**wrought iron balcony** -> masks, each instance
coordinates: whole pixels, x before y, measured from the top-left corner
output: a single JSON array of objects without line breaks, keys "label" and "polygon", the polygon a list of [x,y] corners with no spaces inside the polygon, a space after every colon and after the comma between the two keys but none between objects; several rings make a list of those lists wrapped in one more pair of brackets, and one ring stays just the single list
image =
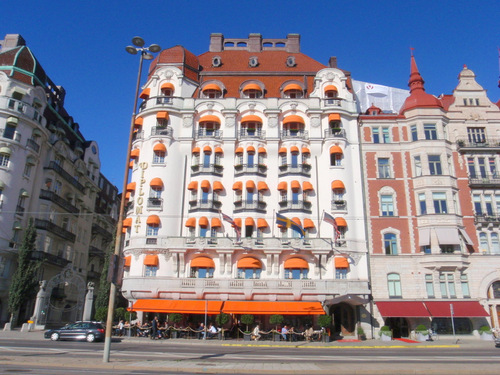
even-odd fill
[{"label": "wrought iron balcony", "polygon": [[154,126],[152,129],[151,134],[153,136],[167,136],[172,137],[173,134],[173,130],[171,126],[163,127],[158,126]]},{"label": "wrought iron balcony", "polygon": [[162,198],[148,198],[147,207],[150,208],[162,208],[163,200]]},{"label": "wrought iron balcony", "polygon": [[344,138],[346,137],[345,130],[346,129],[338,128],[329,128],[324,130],[324,134],[325,138]]},{"label": "wrought iron balcony", "polygon": [[312,206],[311,202],[305,201],[295,201],[283,200],[279,202],[280,210],[280,212],[297,212],[312,213]]},{"label": "wrought iron balcony", "polygon": [[500,185],[500,176],[498,175],[488,175],[490,174],[483,176],[470,176],[469,179],[469,185],[472,187],[494,187]]},{"label": "wrought iron balcony", "polygon": [[251,139],[265,139],[266,134],[263,130],[259,128],[255,129],[251,129],[243,128],[239,130],[238,135],[238,140]]},{"label": "wrought iron balcony", "polygon": [[37,153],[39,152],[40,146],[34,139],[28,138],[26,144],[27,147],[33,150]]},{"label": "wrought iron balcony", "polygon": [[140,140],[144,139],[144,131],[141,130],[141,131],[134,132],[132,136],[132,141]]},{"label": "wrought iron balcony", "polygon": [[292,175],[300,175],[308,177],[310,177],[311,173],[310,174],[311,166],[312,165],[306,164],[300,164],[296,165],[288,164],[283,164],[279,166],[279,176]]},{"label": "wrought iron balcony", "polygon": [[43,188],[40,192],[40,199],[48,200],[53,202],[65,210],[70,213],[77,214],[79,214],[79,209],[63,198],[58,195],[54,192],[47,190],[43,190]]},{"label": "wrought iron balcony", "polygon": [[324,105],[330,107],[334,106],[339,107],[341,106],[342,102],[343,99],[339,98],[325,98],[327,99],[323,99],[323,101]]},{"label": "wrought iron balcony", "polygon": [[69,231],[55,224],[48,220],[42,219],[35,219],[35,227],[38,229],[45,230],[50,232],[58,236],[71,242],[74,242],[76,238],[76,235]]},{"label": "wrought iron balcony", "polygon": [[222,137],[222,131],[220,130],[216,130],[204,128],[199,128],[196,133],[196,139],[221,139]]},{"label": "wrought iron balcony", "polygon": [[246,164],[238,164],[234,166],[235,170],[235,176],[239,176],[247,174],[253,174],[264,177],[267,175],[267,165],[263,164],[254,164],[250,165]]},{"label": "wrought iron balcony", "polygon": [[309,138],[308,135],[308,131],[302,130],[294,130],[286,129],[281,132],[281,138],[282,140],[293,139],[301,139],[306,140]]},{"label": "wrought iron balcony", "polygon": [[192,176],[201,175],[207,175],[211,174],[219,176],[223,175],[224,166],[217,164],[203,165],[205,164],[197,164],[191,166],[192,173],[191,174]]},{"label": "wrought iron balcony", "polygon": [[461,151],[477,151],[477,149],[489,149],[489,151],[500,151],[500,138],[488,138],[479,136],[474,139],[459,139],[456,141],[457,145],[457,149]]},{"label": "wrought iron balcony", "polygon": [[332,206],[332,210],[345,210],[346,208],[347,202],[343,199],[335,199],[331,201]]},{"label": "wrought iron balcony", "polygon": [[219,212],[219,210],[222,205],[223,204],[219,201],[215,200],[205,200],[201,199],[203,200],[193,200],[189,201],[190,207],[188,211],[190,212],[205,211],[205,210],[211,212]]},{"label": "wrought iron balcony", "polygon": [[44,169],[51,169],[55,171],[56,172],[67,181],[76,188],[83,193],[85,189],[83,185],[81,184],[58,164],[54,161],[49,162],[49,166]]},{"label": "wrought iron balcony", "polygon": [[98,234],[102,236],[105,240],[111,240],[113,236],[110,232],[99,225],[94,223],[92,225],[92,234]]},{"label": "wrought iron balcony", "polygon": [[254,211],[262,213],[266,212],[267,203],[261,200],[242,200],[238,201],[235,201],[234,204],[235,205],[234,212],[236,213],[248,211]]},{"label": "wrought iron balcony", "polygon": [[101,258],[103,258],[105,254],[106,253],[102,250],[94,246],[89,246],[89,255],[91,256],[95,256]]},{"label": "wrought iron balcony", "polygon": [[486,215],[476,215],[475,218],[475,223],[478,224],[500,224],[500,216]]}]

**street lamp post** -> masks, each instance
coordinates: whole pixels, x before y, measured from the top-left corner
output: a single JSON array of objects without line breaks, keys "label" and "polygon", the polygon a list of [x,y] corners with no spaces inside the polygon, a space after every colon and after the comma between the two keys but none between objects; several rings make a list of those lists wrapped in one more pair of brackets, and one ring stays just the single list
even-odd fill
[{"label": "street lamp post", "polygon": [[[125,202],[126,201],[125,194],[129,176],[129,164],[137,107],[142,69],[144,59],[149,60],[153,59],[153,53],[158,53],[161,49],[160,45],[152,44],[148,47],[144,47],[145,43],[141,37],[135,37],[131,40],[134,46],[128,46],[125,48],[128,53],[135,55],[140,53],[139,67],[134,100],[134,104],[129,133],[129,138],[128,142],[123,185],[118,219],[115,240],[115,245],[114,252],[112,256],[117,261],[121,253],[123,222],[124,218]],[[103,358],[103,362],[109,362],[112,331],[113,322],[114,308],[117,290],[116,278],[116,274],[111,283],[108,308]],[[120,268],[117,272],[121,272]]]}]

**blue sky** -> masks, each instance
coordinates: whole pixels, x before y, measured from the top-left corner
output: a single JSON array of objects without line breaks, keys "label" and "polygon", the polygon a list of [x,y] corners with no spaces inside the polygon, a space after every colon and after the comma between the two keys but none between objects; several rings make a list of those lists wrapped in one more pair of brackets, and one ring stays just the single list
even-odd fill
[{"label": "blue sky", "polygon": [[354,1],[240,0],[140,1],[118,0],[56,1],[25,0],[21,2],[10,1],[2,3],[2,20],[0,24],[0,40],[8,33],[21,33],[53,82],[67,90],[65,105],[86,138],[99,142],[103,173],[121,190],[129,128],[139,57],[127,54],[124,49],[135,35],[143,36],[147,44],[155,43],[165,48],[181,44],[196,55],[208,50],[210,32],[219,32],[230,38],[246,38],[251,33],[261,33],[264,38],[283,38],[290,33],[301,33],[301,51],[326,65],[330,56],[337,56],[339,68],[351,71],[353,79],[407,89],[410,63],[410,47],[414,48],[418,66],[424,79],[427,92],[436,95],[451,94],[457,83],[457,77],[464,63],[476,73],[478,82],[487,89],[490,99],[496,102],[500,97],[498,85],[499,67],[497,48],[500,44],[500,0],[469,1],[430,0],[410,1]]}]

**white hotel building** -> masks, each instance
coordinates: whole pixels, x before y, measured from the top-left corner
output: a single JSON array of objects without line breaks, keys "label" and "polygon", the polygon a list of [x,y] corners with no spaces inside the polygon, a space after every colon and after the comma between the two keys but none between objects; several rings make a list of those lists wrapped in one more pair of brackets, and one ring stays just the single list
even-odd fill
[{"label": "white hotel building", "polygon": [[[334,333],[354,334],[357,325],[370,326],[370,313],[366,234],[364,219],[364,205],[356,106],[349,72],[337,68],[335,57],[325,66],[300,52],[300,35],[291,34],[285,39],[263,39],[260,34],[251,34],[248,39],[226,39],[220,34],[211,34],[209,51],[197,56],[179,45],[165,50],[152,62],[147,82],[140,96],[143,100],[137,118],[131,154],[131,180],[127,190],[128,203],[125,222],[125,269],[122,292],[143,321],[143,312],[204,314],[207,305],[209,313],[252,314],[266,326],[268,314],[282,314],[295,324],[303,322],[298,316],[309,315],[309,322],[325,312],[334,316]],[[276,212],[304,227],[305,237],[290,228],[276,226]],[[337,237],[333,225],[322,220],[325,211],[337,219],[339,233]],[[229,222],[222,220],[221,212],[231,217],[241,230],[241,240]]]}]

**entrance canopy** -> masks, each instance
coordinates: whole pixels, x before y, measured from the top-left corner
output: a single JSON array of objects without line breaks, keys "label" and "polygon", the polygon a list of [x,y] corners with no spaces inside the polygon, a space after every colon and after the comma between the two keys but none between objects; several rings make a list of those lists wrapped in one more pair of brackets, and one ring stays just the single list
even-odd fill
[{"label": "entrance canopy", "polygon": [[221,310],[223,302],[221,301],[188,300],[173,300],[151,299],[142,299],[135,302],[130,310],[133,311],[138,311],[162,313],[201,314],[205,314],[205,312],[209,315],[219,314]]},{"label": "entrance canopy", "polygon": [[430,313],[433,317],[451,317],[451,310],[450,305],[454,306],[453,307],[453,317],[488,317],[489,315],[480,304],[479,302],[475,301],[433,301],[425,303]]},{"label": "entrance canopy", "polygon": [[242,314],[257,314],[270,315],[274,314],[291,315],[324,315],[325,313],[320,302],[275,302],[261,301],[263,302],[253,301],[249,302],[243,301],[225,301],[222,311],[225,313]]},{"label": "entrance canopy", "polygon": [[380,312],[383,317],[430,317],[429,313],[425,307],[423,302],[413,301],[392,301],[388,302],[375,302]]}]

